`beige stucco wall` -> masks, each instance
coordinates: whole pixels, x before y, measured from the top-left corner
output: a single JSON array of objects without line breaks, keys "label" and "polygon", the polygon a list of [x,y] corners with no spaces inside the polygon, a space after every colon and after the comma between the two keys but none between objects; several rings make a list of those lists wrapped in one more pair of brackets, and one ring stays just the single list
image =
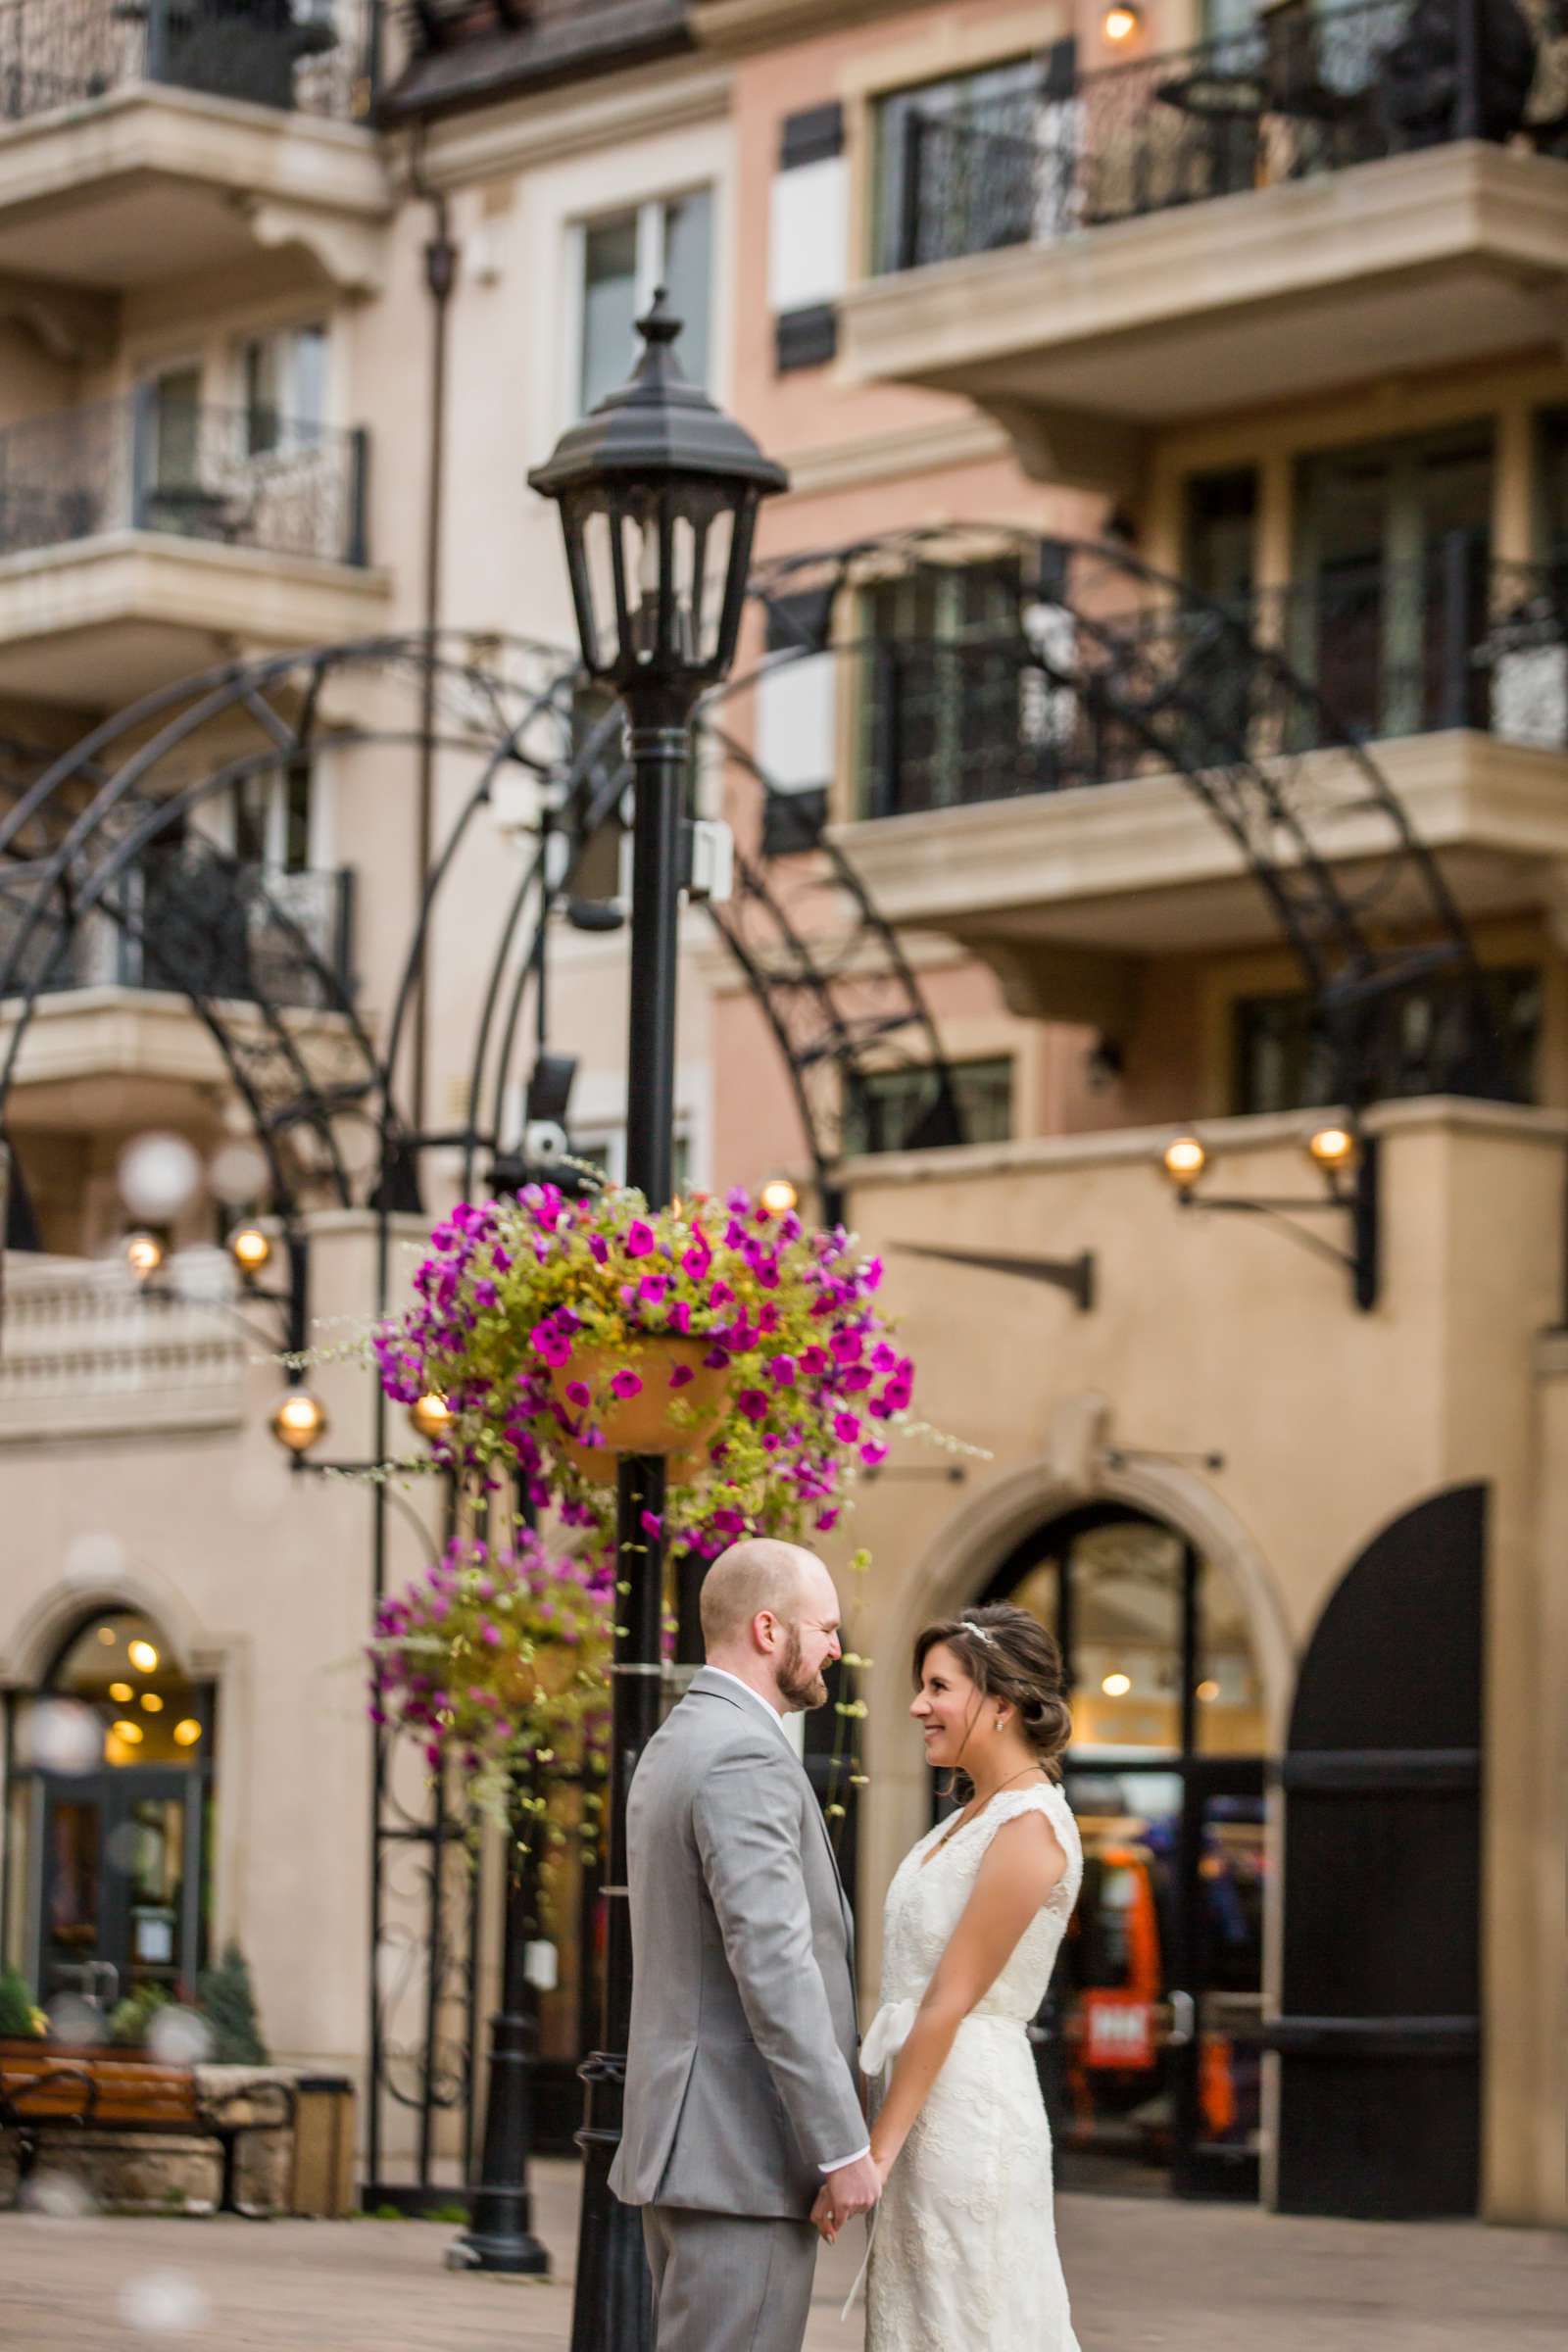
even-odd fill
[{"label": "beige stucco wall", "polygon": [[[875,1551],[856,1644],[873,1657],[869,1744],[873,1782],[861,1897],[873,1935],[881,1887],[924,1819],[925,1776],[904,1718],[908,1644],[921,1620],[976,1593],[1015,1541],[1057,1511],[1096,1495],[1136,1501],[1170,1519],[1220,1564],[1247,1601],[1278,1745],[1298,1657],[1336,1583],[1379,1528],[1436,1490],[1480,1479],[1491,1493],[1487,1675],[1486,2201],[1496,2218],[1568,2219],[1562,2180],[1561,1858],[1568,1837],[1556,1732],[1542,1738],[1544,1687],[1563,1688],[1557,1535],[1554,1394],[1546,1405],[1536,1377],[1536,1335],[1559,1315],[1564,1130],[1555,1116],[1417,1103],[1382,1111],[1385,1286],[1374,1313],[1355,1312],[1346,1278],[1260,1221],[1178,1212],[1156,1172],[1157,1131],[857,1165],[852,1221],[886,1257],[906,1342],[921,1367],[916,1401],[921,1417],[993,1457],[970,1465],[961,1488],[893,1470],[865,1489],[848,1537]],[[1312,1188],[1292,1121],[1215,1127],[1218,1190],[1298,1197]],[[1051,1256],[1095,1252],[1098,1302],[1083,1316],[1057,1292],[900,1254],[904,1240]],[[1552,1894],[1542,1890],[1545,1857],[1556,1856]]]}]

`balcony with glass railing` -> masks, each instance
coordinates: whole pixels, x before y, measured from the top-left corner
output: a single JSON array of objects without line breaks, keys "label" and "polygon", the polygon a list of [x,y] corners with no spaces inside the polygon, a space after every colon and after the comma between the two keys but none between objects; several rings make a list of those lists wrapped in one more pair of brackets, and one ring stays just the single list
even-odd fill
[{"label": "balcony with glass railing", "polygon": [[1332,815],[1317,838],[1349,877],[1377,860],[1384,838],[1354,758],[1363,745],[1472,916],[1547,905],[1557,859],[1568,854],[1568,564],[1494,565],[1472,533],[1452,533],[1414,565],[1351,564],[1227,607],[1141,601],[1136,610],[1083,615],[1042,603],[1022,607],[1022,626],[978,628],[946,642],[874,635],[855,652],[858,759],[840,838],[888,919],[956,936],[995,962],[1020,998],[1022,964],[1050,951],[1056,1016],[1094,1017],[1061,959],[1098,968],[1112,992],[1128,984],[1128,957],[1267,942],[1274,918],[1236,843],[1187,780],[1232,767],[1281,779],[1287,797]]},{"label": "balcony with glass railing", "polygon": [[1396,349],[1402,368],[1450,364],[1541,341],[1543,297],[1561,298],[1568,245],[1568,34],[1546,0],[1483,12],[1482,0],[1461,0],[1437,23],[1405,0],[1325,9],[1295,0],[1235,34],[1093,73],[1079,72],[1072,42],[1057,44],[1039,74],[986,95],[944,84],[941,106],[923,107],[917,91],[882,108],[873,274],[845,298],[843,356],[856,374],[963,392],[1076,451],[1082,479],[1126,469],[1131,458],[1104,434],[1099,466],[1069,425],[1133,427],[1349,382]]},{"label": "balcony with glass railing", "polygon": [[387,585],[369,566],[367,529],[368,437],[259,409],[169,400],[154,384],[125,399],[78,406],[0,428],[0,686],[83,705],[120,702],[210,663],[220,643],[250,642],[263,649],[351,636],[376,624]]},{"label": "balcony with glass railing", "polygon": [[264,245],[309,255],[318,273],[342,283],[370,282],[379,270],[378,240],[391,201],[368,123],[376,90],[383,13],[379,0],[0,0],[0,268],[28,278],[106,291],[225,267]]}]

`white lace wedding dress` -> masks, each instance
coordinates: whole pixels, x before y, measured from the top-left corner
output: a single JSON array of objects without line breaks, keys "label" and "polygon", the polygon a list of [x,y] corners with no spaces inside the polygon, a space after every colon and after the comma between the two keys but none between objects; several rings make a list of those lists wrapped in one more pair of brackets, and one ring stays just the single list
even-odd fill
[{"label": "white lace wedding dress", "polygon": [[867,2352],[1078,2352],[1055,2238],[1051,2135],[1026,2029],[1041,2005],[1082,1879],[1082,1854],[1076,1824],[1058,1786],[1004,1791],[941,1846],[948,1824],[939,1824],[906,1857],[890,1886],[885,1915],[882,2006],[862,2044],[861,2063],[868,2076],[890,2066],[912,2024],[914,2011],[971,1893],[984,1852],[1002,1825],[1030,1810],[1044,1811],[1068,1859],[1066,1873],[1026,1932],[994,1985],[966,2019],[891,2173],[876,2218],[867,2279]]}]

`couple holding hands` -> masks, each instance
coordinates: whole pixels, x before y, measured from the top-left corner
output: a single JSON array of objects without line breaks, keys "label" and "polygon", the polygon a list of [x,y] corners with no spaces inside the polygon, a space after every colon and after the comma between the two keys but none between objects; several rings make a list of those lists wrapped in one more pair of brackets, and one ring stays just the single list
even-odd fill
[{"label": "couple holding hands", "polygon": [[[840,1654],[839,1597],[825,1564],[802,1547],[759,1539],[735,1544],[709,1570],[701,1596],[707,1663],[642,1755],[628,1795],[629,1880],[635,1974],[623,2133],[611,2187],[641,2210],[655,2292],[658,2352],[801,2352],[819,2243],[860,2214],[872,2217],[865,2287],[868,2352],[1077,2352],[1054,2229],[1051,2138],[1027,2030],[1042,2001],[1082,1878],[1081,1848],[1058,1777],[1069,1729],[1059,1650],[1034,1617],[1007,1605],[983,1606],[924,1629],[915,1645],[912,1714],[929,1764],[953,1773],[962,1810],[931,1830],[902,1862],[886,1897],[881,2006],[858,2047],[852,1924],[820,1806],[784,1727],[785,1715],[825,1704],[824,1668]],[[856,2067],[870,2086],[868,2131]]]}]

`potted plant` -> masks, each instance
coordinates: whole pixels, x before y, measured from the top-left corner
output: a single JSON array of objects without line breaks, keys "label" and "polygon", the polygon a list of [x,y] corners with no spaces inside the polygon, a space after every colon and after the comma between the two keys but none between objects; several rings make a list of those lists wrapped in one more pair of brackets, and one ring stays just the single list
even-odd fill
[{"label": "potted plant", "polygon": [[389,1395],[407,1403],[435,1392],[452,1414],[438,1456],[482,1485],[516,1466],[532,1500],[612,1541],[613,1461],[620,1451],[662,1452],[670,1459],[666,1531],[710,1556],[746,1532],[797,1539],[835,1524],[848,1479],[885,1459],[891,1429],[908,1415],[914,1370],[879,1310],[880,1261],[860,1255],[844,1230],[813,1231],[739,1190],[653,1210],[636,1191],[609,1187],[580,1200],[539,1184],[511,1201],[460,1204],[438,1228],[415,1280],[416,1305],[373,1337],[380,1377]]}]

